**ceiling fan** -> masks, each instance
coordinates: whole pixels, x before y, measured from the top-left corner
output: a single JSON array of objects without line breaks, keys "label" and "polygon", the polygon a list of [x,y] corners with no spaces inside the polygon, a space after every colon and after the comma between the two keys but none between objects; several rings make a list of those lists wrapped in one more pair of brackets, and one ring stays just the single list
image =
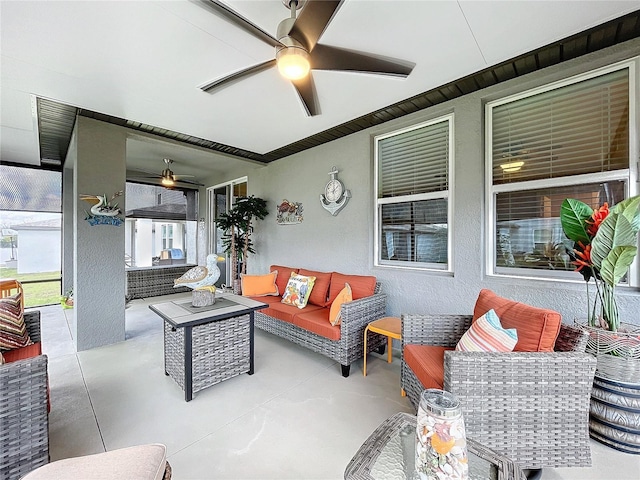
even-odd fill
[{"label": "ceiling fan", "polygon": [[[299,97],[308,116],[318,115],[320,111],[314,84],[310,70],[324,70],[345,71],[406,77],[411,73],[415,64],[397,59],[385,58],[371,54],[319,44],[318,41],[344,0],[281,0],[286,8],[290,9],[290,17],[280,21],[275,38],[218,0],[199,0],[199,4],[266,43],[276,48],[275,58],[265,61],[203,84],[198,87],[204,91],[210,92],[277,65],[278,69],[283,76],[291,81]],[[302,9],[297,19],[296,14],[297,9]]]},{"label": "ceiling fan", "polygon": [[174,162],[172,159],[164,158],[165,167],[160,174],[141,170],[140,172],[150,174],[145,176],[136,176],[136,178],[151,178],[160,179],[162,185],[166,187],[171,187],[175,185],[176,182],[200,186],[204,185],[196,181],[182,179],[185,177],[195,177],[192,175],[177,175],[169,168]]}]

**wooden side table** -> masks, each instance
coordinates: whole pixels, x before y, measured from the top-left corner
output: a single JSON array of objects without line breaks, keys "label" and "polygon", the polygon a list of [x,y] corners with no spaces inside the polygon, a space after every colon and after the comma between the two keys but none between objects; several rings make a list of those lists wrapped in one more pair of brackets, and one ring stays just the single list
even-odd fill
[{"label": "wooden side table", "polygon": [[392,339],[401,340],[401,319],[397,317],[384,317],[368,324],[364,332],[364,360],[363,373],[366,377],[367,347],[367,335],[369,331],[387,336],[388,338],[388,363],[392,363]]}]

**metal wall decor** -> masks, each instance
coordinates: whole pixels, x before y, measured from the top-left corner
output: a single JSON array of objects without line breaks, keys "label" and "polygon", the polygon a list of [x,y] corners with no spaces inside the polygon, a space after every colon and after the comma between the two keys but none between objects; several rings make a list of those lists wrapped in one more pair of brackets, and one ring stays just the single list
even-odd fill
[{"label": "metal wall decor", "polygon": [[278,224],[282,225],[286,225],[297,224],[302,223],[303,219],[303,208],[302,203],[298,202],[290,202],[284,198],[282,203],[277,206],[277,213],[276,220]]},{"label": "metal wall decor", "polygon": [[325,193],[320,195],[320,200],[322,207],[329,212],[332,216],[336,216],[346,205],[351,197],[351,193],[350,190],[345,189],[341,181],[336,178],[338,173],[337,167],[333,166],[331,171],[327,173],[331,176],[325,187]]},{"label": "metal wall decor", "polygon": [[114,199],[122,195],[124,191],[115,192],[109,200],[107,195],[89,195],[81,194],[80,199],[89,203],[92,204],[89,211],[85,210],[85,219],[91,226],[100,225],[109,225],[118,226],[122,225],[123,221],[122,217],[119,216],[122,212],[117,203],[113,203]]}]

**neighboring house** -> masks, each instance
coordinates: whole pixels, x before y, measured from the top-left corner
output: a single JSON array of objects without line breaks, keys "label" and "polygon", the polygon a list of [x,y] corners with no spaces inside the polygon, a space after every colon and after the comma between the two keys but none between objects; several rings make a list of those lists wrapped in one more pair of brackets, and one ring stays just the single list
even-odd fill
[{"label": "neighboring house", "polygon": [[25,223],[11,226],[18,234],[17,273],[20,274],[61,271],[61,221],[58,217],[57,219],[48,220]]}]

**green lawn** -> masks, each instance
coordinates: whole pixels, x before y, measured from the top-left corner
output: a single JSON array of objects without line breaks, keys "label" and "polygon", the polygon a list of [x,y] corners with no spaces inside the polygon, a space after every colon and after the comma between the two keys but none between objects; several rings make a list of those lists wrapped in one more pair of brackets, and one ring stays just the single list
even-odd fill
[{"label": "green lawn", "polygon": [[28,274],[18,274],[16,269],[0,267],[0,278],[12,278],[22,282],[37,280],[52,280],[47,282],[32,284],[23,284],[25,295],[25,307],[33,307],[52,304],[56,304],[60,302],[61,291],[60,272],[47,272]]}]

